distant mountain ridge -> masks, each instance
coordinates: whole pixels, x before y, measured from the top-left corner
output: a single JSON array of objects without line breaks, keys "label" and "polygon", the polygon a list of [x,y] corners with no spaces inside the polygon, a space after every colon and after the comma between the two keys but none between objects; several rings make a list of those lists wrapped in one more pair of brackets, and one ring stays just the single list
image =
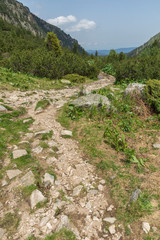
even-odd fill
[{"label": "distant mountain ridge", "polygon": [[[44,38],[46,37],[47,32],[54,32],[57,36],[58,38],[61,42],[62,46],[67,47],[70,49],[72,49],[75,43],[79,43],[74,39],[59,28],[48,23],[31,13],[28,7],[25,6],[21,3],[15,0],[0,0],[0,18],[16,26],[20,26],[25,29],[31,31],[34,35],[38,35]],[[78,44],[79,51],[83,52],[83,48]]]},{"label": "distant mountain ridge", "polygon": [[160,33],[159,33],[155,35],[151,38],[149,38],[151,39],[139,47],[135,49],[127,54],[129,57],[133,57],[138,55],[147,48],[153,47],[152,46],[156,40],[157,42],[160,46]]},{"label": "distant mountain ridge", "polygon": [[[135,49],[135,47],[131,47],[129,48],[123,48],[113,49],[118,53],[123,52],[124,53],[128,53]],[[97,50],[98,51],[98,55],[101,56],[105,56],[109,55],[110,51],[111,50]],[[86,50],[89,54],[91,54],[95,55],[96,50]]]}]

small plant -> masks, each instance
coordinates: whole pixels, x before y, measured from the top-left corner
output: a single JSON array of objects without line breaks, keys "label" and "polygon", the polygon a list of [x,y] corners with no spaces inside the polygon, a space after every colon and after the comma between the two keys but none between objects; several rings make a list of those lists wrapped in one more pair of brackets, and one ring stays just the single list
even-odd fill
[{"label": "small plant", "polygon": [[46,133],[42,134],[42,138],[40,139],[45,140],[47,140],[51,138],[53,134],[53,133],[52,129],[51,131],[48,132],[50,133]]},{"label": "small plant", "polygon": [[120,132],[117,126],[114,126],[112,120],[110,120],[109,122],[108,120],[108,125],[105,130],[104,135],[105,141],[111,145],[111,146],[115,148],[117,152],[121,151],[125,151],[126,147],[127,149],[127,144],[125,139],[125,135],[120,133]]},{"label": "small plant", "polygon": [[84,112],[82,108],[76,107],[74,105],[70,104],[68,107],[67,112],[67,116],[73,120],[74,120],[78,119],[84,115]]}]

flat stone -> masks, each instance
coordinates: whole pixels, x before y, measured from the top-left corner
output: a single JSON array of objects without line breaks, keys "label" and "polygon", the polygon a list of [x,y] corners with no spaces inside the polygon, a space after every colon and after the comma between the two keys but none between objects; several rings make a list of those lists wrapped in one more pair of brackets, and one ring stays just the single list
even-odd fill
[{"label": "flat stone", "polygon": [[72,104],[76,107],[84,108],[88,108],[92,106],[93,105],[98,107],[99,106],[105,105],[108,108],[110,108],[111,104],[108,98],[105,96],[98,94],[91,94],[89,95],[80,97],[72,101],[71,104]]},{"label": "flat stone", "polygon": [[4,178],[1,183],[2,187],[6,186],[8,183]]},{"label": "flat stone", "polygon": [[98,190],[90,190],[89,193],[93,195],[97,195],[98,194]]},{"label": "flat stone", "polygon": [[103,185],[107,182],[105,180],[101,180],[100,183],[101,184]]},{"label": "flat stone", "polygon": [[130,202],[134,202],[137,201],[141,193],[142,193],[140,189],[137,188],[135,191],[136,192],[133,192],[130,198]]},{"label": "flat stone", "polygon": [[59,145],[54,141],[49,141],[48,144],[49,147],[57,147]]},{"label": "flat stone", "polygon": [[35,137],[39,135],[50,133],[50,130],[43,130],[45,131],[40,131],[35,133]]},{"label": "flat stone", "polygon": [[32,171],[30,171],[24,175],[21,179],[21,185],[25,187],[25,186],[29,186],[33,184],[34,184],[35,180],[34,173],[33,175]]},{"label": "flat stone", "polygon": [[57,158],[53,157],[49,158],[46,160],[46,162],[49,166],[50,165],[58,161]]},{"label": "flat stone", "polygon": [[80,185],[76,187],[73,189],[73,196],[78,196],[80,193],[83,187],[84,186]]},{"label": "flat stone", "polygon": [[33,154],[34,153],[39,154],[43,151],[43,148],[40,146],[39,146],[34,149],[32,149]]},{"label": "flat stone", "polygon": [[148,234],[150,230],[150,226],[149,223],[145,222],[142,223],[142,228],[145,233]]},{"label": "flat stone", "polygon": [[61,135],[61,136],[65,137],[64,136],[72,137],[72,131],[66,130],[62,130]]},{"label": "flat stone", "polygon": [[110,226],[109,229],[110,234],[115,234],[116,233],[115,226],[114,224]]},{"label": "flat stone", "polygon": [[98,189],[99,191],[103,191],[103,187],[104,188],[102,185],[98,185]]},{"label": "flat stone", "polygon": [[54,176],[48,173],[45,173],[44,178],[44,183],[48,182],[52,185],[54,185],[54,183],[55,179]]},{"label": "flat stone", "polygon": [[6,173],[8,177],[10,180],[22,173],[23,172],[17,169],[15,170],[7,170]]},{"label": "flat stone", "polygon": [[8,111],[7,108],[6,108],[2,105],[0,105],[0,112],[4,112]]},{"label": "flat stone", "polygon": [[26,123],[32,120],[30,119],[26,119],[22,121],[24,122],[22,123]]},{"label": "flat stone", "polygon": [[30,197],[30,204],[32,209],[40,202],[44,202],[46,200],[46,196],[45,198],[42,193],[38,190],[37,189],[33,191]]},{"label": "flat stone", "polygon": [[69,230],[70,229],[71,229],[70,221],[69,220],[68,216],[64,215],[62,215],[60,219],[60,221],[56,229],[56,233],[57,232],[63,228],[65,228]]},{"label": "flat stone", "polygon": [[103,221],[108,222],[112,224],[116,221],[116,218],[112,217],[106,217],[108,218],[104,218]]},{"label": "flat stone", "polygon": [[23,149],[21,149],[13,151],[13,159],[16,159],[21,157],[24,156],[28,155],[27,151]]},{"label": "flat stone", "polygon": [[3,228],[0,228],[0,239],[2,239],[3,235],[4,237],[5,231]]},{"label": "flat stone", "polygon": [[63,79],[62,78],[61,83],[67,84],[71,84],[72,83],[68,80]]},{"label": "flat stone", "polygon": [[153,148],[158,149],[160,149],[160,144],[156,144],[158,143],[154,144],[153,143]]}]

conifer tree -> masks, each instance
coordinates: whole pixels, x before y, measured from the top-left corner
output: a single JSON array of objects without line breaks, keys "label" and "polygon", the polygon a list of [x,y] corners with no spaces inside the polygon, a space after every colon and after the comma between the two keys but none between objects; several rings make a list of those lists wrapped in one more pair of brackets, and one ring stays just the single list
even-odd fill
[{"label": "conifer tree", "polygon": [[59,56],[61,54],[62,50],[60,44],[60,42],[56,35],[57,34],[55,34],[52,32],[48,32],[47,35],[46,43],[49,50],[53,50],[55,52],[56,56]]}]

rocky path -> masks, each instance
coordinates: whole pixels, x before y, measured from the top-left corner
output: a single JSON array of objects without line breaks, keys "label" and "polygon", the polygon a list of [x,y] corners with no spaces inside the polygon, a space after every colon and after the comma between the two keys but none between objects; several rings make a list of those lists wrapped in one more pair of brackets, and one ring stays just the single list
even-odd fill
[{"label": "rocky path", "polygon": [[[11,169],[7,170],[5,176],[1,182],[5,198],[0,205],[1,208],[0,217],[3,218],[7,212],[14,212],[17,208],[17,214],[21,219],[16,231],[12,236],[7,235],[7,231],[1,227],[0,232],[1,239],[12,239],[23,240],[32,235],[40,239],[44,239],[48,235],[63,228],[73,231],[77,238],[82,240],[117,240],[122,239],[122,233],[119,232],[114,215],[115,209],[110,199],[107,188],[106,182],[96,174],[96,169],[84,159],[83,153],[80,151],[78,142],[71,138],[63,138],[67,135],[72,136],[72,131],[65,132],[65,129],[56,121],[57,115],[57,110],[63,106],[71,97],[79,92],[78,88],[46,91],[26,92],[15,92],[11,93],[7,92],[0,93],[0,97],[5,96],[5,100],[9,106],[16,108],[24,105],[27,111],[26,117],[31,117],[35,120],[29,130],[30,132],[21,136],[21,143],[29,143],[31,147],[31,152],[38,160],[39,164],[44,171],[42,178],[43,187],[43,191],[34,190],[28,199],[24,200],[17,190],[20,187],[28,186],[34,183],[35,178],[31,168],[26,169],[23,171],[18,169],[16,165]],[[114,82],[114,78],[102,78],[102,79],[86,86],[85,87],[87,91],[104,87]],[[45,97],[50,98],[50,106],[42,111],[36,112],[35,107],[38,101]],[[43,148],[40,144],[40,137],[43,133],[47,133],[53,131],[51,139],[44,141],[49,148]],[[13,156],[20,153],[25,155],[25,149],[22,150],[20,143],[18,146],[10,146]],[[56,179],[46,171],[53,167],[57,178]],[[35,208],[35,204],[44,202],[44,206],[40,208]],[[10,162],[9,155],[4,163],[6,167]],[[108,225],[108,231],[104,228]]]}]

